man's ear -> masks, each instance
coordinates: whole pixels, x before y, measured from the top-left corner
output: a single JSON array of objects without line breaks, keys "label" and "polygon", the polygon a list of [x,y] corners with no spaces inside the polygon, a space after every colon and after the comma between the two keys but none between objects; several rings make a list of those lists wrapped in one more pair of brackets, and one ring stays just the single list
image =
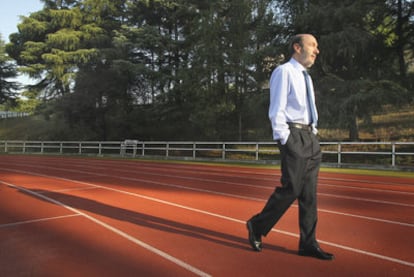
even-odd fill
[{"label": "man's ear", "polygon": [[294,42],[293,47],[295,51],[295,52],[300,53],[300,51],[302,47],[299,43],[295,43]]}]

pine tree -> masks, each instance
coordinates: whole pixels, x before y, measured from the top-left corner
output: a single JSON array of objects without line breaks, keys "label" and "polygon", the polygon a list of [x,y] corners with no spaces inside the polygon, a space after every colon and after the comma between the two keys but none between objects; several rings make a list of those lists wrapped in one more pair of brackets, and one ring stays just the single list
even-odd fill
[{"label": "pine tree", "polygon": [[97,53],[96,44],[100,42],[103,31],[91,17],[86,21],[78,1],[45,1],[45,6],[43,10],[31,14],[30,16],[22,18],[22,22],[18,26],[19,33],[15,33],[10,36],[10,42],[7,46],[7,51],[17,62],[21,72],[38,81],[38,87],[47,98],[63,95],[70,92],[74,77],[79,68],[82,64],[86,64],[97,57]]},{"label": "pine tree", "polygon": [[1,38],[0,34],[0,105],[8,101],[14,102],[16,98],[19,87],[18,82],[11,80],[16,78],[18,75],[15,64],[14,64],[12,59],[6,54],[5,49],[5,42]]}]

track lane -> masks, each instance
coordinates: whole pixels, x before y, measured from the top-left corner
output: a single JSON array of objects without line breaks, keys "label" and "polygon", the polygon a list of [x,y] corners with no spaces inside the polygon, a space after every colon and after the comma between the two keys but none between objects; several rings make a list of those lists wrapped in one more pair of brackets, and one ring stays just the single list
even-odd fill
[{"label": "track lane", "polygon": [[[140,172],[138,177],[125,174],[125,169],[122,173],[116,174],[116,169],[113,170],[113,176],[106,174],[108,169],[100,173],[96,173],[79,169],[75,170],[62,169],[58,170],[60,175],[63,171],[71,173],[75,173],[79,176],[86,174],[97,180],[95,176],[100,176],[108,183],[110,179],[115,185],[121,178],[123,185],[130,184],[132,186],[137,182],[144,182],[146,179],[150,190],[162,189],[162,185],[169,188],[184,189],[190,189],[214,193],[231,196],[237,196],[244,198],[261,201],[265,200],[274,188],[251,183],[250,184],[242,183],[229,182],[213,180],[211,176],[206,179],[196,178],[171,174],[157,174],[153,173],[148,176],[146,172]],[[324,208],[324,203],[328,203],[332,202],[332,205],[344,209],[343,213],[352,215],[352,209],[355,213],[355,216],[364,216],[376,219],[376,216],[380,216],[379,220],[391,221],[397,216],[403,224],[412,224],[413,220],[412,212],[397,212],[402,206],[409,209],[414,207],[412,203],[413,194],[408,192],[404,194],[400,192],[372,189],[358,190],[351,194],[343,191],[352,189],[345,186],[338,187],[334,186],[338,190],[335,194],[331,188],[328,192],[325,187],[319,188],[319,193],[321,200],[321,210],[335,213],[335,211],[329,210]],[[376,204],[376,209],[362,209],[364,215],[359,211],[354,209],[355,205],[364,206],[368,203]],[[382,199],[377,199],[382,192]],[[171,181],[165,182],[166,178]],[[373,214],[369,214],[372,210]],[[131,174],[138,174],[136,172]]]},{"label": "track lane", "polygon": [[[149,185],[144,182],[140,183],[135,180],[130,180],[120,179],[116,176],[109,182],[105,181],[105,176],[98,176],[99,174],[110,173],[110,165],[100,168],[106,172],[98,171],[96,176],[90,176],[90,174],[76,174],[76,170],[62,175],[62,171],[57,170],[53,172],[69,178],[91,182],[94,184],[103,184],[111,188],[123,188],[134,193],[144,193],[151,197],[155,197],[164,201],[172,201],[181,205],[188,205],[188,207],[197,207],[204,211],[208,211],[214,214],[227,216],[237,221],[227,220],[221,221],[217,223],[216,220],[208,219],[213,216],[201,216],[197,213],[194,215],[186,215],[182,218],[183,214],[182,207],[173,213],[179,217],[170,221],[180,222],[187,225],[193,226],[193,221],[198,222],[193,218],[200,218],[200,228],[207,230],[212,233],[212,237],[216,237],[215,242],[201,242],[198,240],[192,241],[185,235],[179,238],[167,236],[162,232],[154,236],[165,238],[165,241],[160,239],[160,244],[173,240],[179,245],[200,245],[204,256],[213,261],[203,261],[213,268],[221,268],[213,275],[220,275],[229,268],[223,262],[230,263],[226,259],[236,258],[239,263],[244,259],[247,261],[260,255],[257,262],[262,266],[269,267],[269,264],[259,262],[263,260],[273,264],[280,264],[280,259],[285,260],[287,267],[293,261],[302,263],[304,259],[295,255],[297,240],[294,235],[297,231],[297,216],[295,208],[289,209],[287,216],[277,225],[276,235],[272,235],[265,239],[268,252],[272,252],[271,257],[264,253],[251,253],[245,241],[246,231],[244,225],[244,221],[254,210],[262,207],[263,203],[256,200],[252,200],[235,198],[225,195],[218,196],[205,192],[184,190],[181,188],[164,187],[153,189],[157,185],[153,183]],[[94,193],[94,189],[80,189],[79,183],[72,181],[65,185],[71,188],[70,190],[63,188],[54,181],[50,180],[51,187],[47,186],[45,193],[50,194],[53,190],[58,191],[62,189],[67,190],[62,194],[82,193],[86,193],[88,199],[93,199]],[[154,207],[146,201],[142,200],[138,201],[146,204],[138,209],[142,214],[149,215],[155,218],[160,218],[165,219],[166,214],[164,205]],[[130,207],[118,193],[114,194],[106,192],[99,195],[96,201],[116,201],[110,206],[126,207]],[[327,220],[327,215],[324,214],[320,222],[319,234],[324,240],[331,241],[337,240],[337,237],[333,236],[333,240],[328,240],[327,234],[335,233],[328,231],[332,228],[329,223],[337,221],[337,217]],[[391,262],[387,261],[376,267],[388,271],[392,266],[394,271],[399,273],[410,272],[410,267],[402,266],[403,267],[396,266]],[[223,234],[230,234],[233,236],[229,245],[229,249],[222,250],[222,244],[226,244],[221,239],[217,239],[224,236]],[[334,249],[335,253],[341,257],[341,261],[347,260],[345,257],[354,256],[346,250],[339,249]],[[311,264],[314,272],[318,272],[318,267],[313,264],[321,262],[306,258],[306,262]],[[212,258],[214,253],[227,253],[228,250],[229,254],[223,255],[219,261]],[[152,236],[152,228],[148,228],[144,231],[148,236],[148,240],[155,240]],[[325,263],[319,269],[322,270],[329,268],[328,272],[334,273],[332,266]],[[222,186],[234,194],[240,193],[227,185]],[[264,275],[275,271],[274,267],[262,271]],[[362,270],[361,273],[372,273],[377,271],[372,269]],[[378,258],[370,258],[367,264],[378,262]],[[224,168],[221,168],[211,171],[210,167],[208,171],[217,173]],[[128,225],[127,229],[131,231],[136,224]],[[290,235],[282,233],[277,233],[281,230],[286,230]],[[40,182],[34,182],[32,188],[36,189],[36,187]],[[181,185],[186,186],[191,184],[186,182],[180,182]],[[335,261],[336,266],[343,266],[341,262]],[[243,264],[242,268],[249,267],[249,262]],[[304,273],[303,268],[297,272],[299,275]],[[349,223],[356,226],[359,220]],[[115,220],[116,225],[124,220]],[[264,191],[262,195],[268,195],[269,191]],[[219,235],[214,233],[223,228]],[[347,231],[339,236],[346,237]],[[359,243],[357,238],[351,238],[350,241],[354,240]],[[344,272],[352,274],[352,271],[346,270]],[[33,170],[33,167],[29,167],[25,170]],[[280,272],[288,269],[279,268]],[[192,252],[198,252],[191,247]],[[105,221],[109,216],[104,216]],[[110,215],[109,220],[114,220]],[[170,213],[168,213],[168,219],[170,219]],[[274,255],[279,259],[273,259]],[[155,212],[162,212],[156,215]],[[281,263],[284,268],[285,263]],[[246,273],[251,271],[246,269]],[[356,254],[358,255],[367,256],[362,254]],[[137,202],[136,198],[133,202]],[[172,207],[168,208],[168,212]],[[134,163],[131,163],[133,168]],[[88,170],[93,170],[89,167]],[[167,179],[173,178],[171,176]],[[68,200],[69,198],[62,198]]]},{"label": "track lane", "polygon": [[[150,225],[148,230],[144,230],[146,235],[149,237],[145,237],[146,242],[147,241],[151,240],[152,244],[158,245],[156,244],[160,242],[160,246],[167,246],[167,248],[172,248],[180,250],[180,245],[182,245],[182,243],[180,243],[179,238],[175,237],[172,240],[170,237],[166,236],[165,232],[157,233],[157,231],[154,237],[153,229],[158,229]],[[268,251],[272,251],[279,252],[286,255],[294,255],[295,258],[297,258],[293,250],[288,250],[292,248],[292,243],[295,244],[295,242],[293,242],[292,238],[288,238],[290,242],[286,247],[286,248],[279,246],[272,246],[272,244],[268,243],[266,248]],[[189,241],[189,235],[190,234],[186,233],[185,234],[186,245],[200,245],[201,247],[202,252],[200,254],[205,258],[211,259],[211,255],[210,258],[204,254],[206,254],[205,250],[211,248],[211,246],[207,245],[199,241],[194,242],[194,244]],[[108,216],[112,218],[116,215],[117,216],[124,217],[126,214],[128,218],[129,213],[126,211],[118,211],[114,213],[109,213],[103,208],[98,205],[98,208],[96,209],[97,213],[101,213],[105,214],[105,217],[109,217]],[[84,207],[86,206],[75,202],[73,199],[68,199],[67,196],[64,196],[61,195],[56,198],[66,199],[66,202],[71,203],[75,206],[84,210],[94,211],[91,204],[86,204],[87,208]],[[227,234],[228,227],[225,227],[226,225],[218,224],[220,225],[215,226],[216,231],[212,232],[212,235],[217,238],[223,236],[223,234]],[[153,207],[148,203],[142,203],[144,204],[142,208],[146,217],[154,211]],[[198,229],[194,230],[198,223],[197,222],[192,222],[191,226],[187,226],[187,228],[191,228],[192,232],[195,232],[200,238],[200,230]],[[240,253],[237,250],[237,253],[232,252],[228,257],[224,256],[220,256],[226,261],[228,259],[239,256]],[[230,268],[226,268],[225,265],[220,263],[221,259],[219,261],[212,259],[216,265],[218,264],[222,266],[219,273],[223,273],[223,269],[233,270]],[[226,245],[226,243],[220,239],[216,241],[220,247],[220,253],[224,253],[221,251],[224,251],[221,246]],[[191,250],[191,255],[192,257],[196,256],[197,258],[197,247],[192,247]],[[251,276],[251,274],[255,274],[255,270],[257,270],[258,269],[254,268],[248,271],[246,276]],[[217,232],[217,228],[223,227],[224,226],[224,232],[220,233]],[[153,222],[158,222],[160,218],[153,220],[154,216],[150,216],[151,220],[148,221]],[[133,226],[139,225],[143,225],[142,223],[138,223],[142,221],[136,221],[138,222],[133,222]],[[175,234],[180,233],[179,230],[173,229],[171,233]],[[177,242],[179,243],[176,245],[167,245],[172,242],[170,241]],[[167,225],[168,226],[174,226],[178,223],[171,224],[171,222],[170,221]],[[88,203],[90,202],[91,197],[86,197]],[[229,245],[231,246],[231,250],[234,250],[235,246],[236,245]],[[249,248],[246,246],[241,246],[243,250],[244,249]],[[197,216],[202,220],[200,221],[205,222],[205,220],[201,218],[203,217]],[[244,240],[237,239],[240,243]],[[193,220],[196,216],[190,216]],[[227,273],[233,273],[234,275],[234,271],[230,271]],[[181,215],[182,217],[183,213],[181,210],[180,217]],[[201,233],[206,233],[206,231],[202,231]],[[314,262],[313,260],[309,260],[309,262]],[[130,230],[131,226],[129,226],[128,230]],[[241,247],[237,247],[239,251]],[[76,200],[80,197],[75,197]],[[170,233],[171,231],[170,229],[168,233]],[[246,252],[250,253],[252,252],[248,251]],[[204,259],[203,262],[207,262]],[[149,210],[147,210],[143,209],[145,208]],[[156,239],[154,241],[154,238],[158,238]],[[227,222],[223,222],[221,223],[225,223]],[[214,247],[211,249],[215,249]],[[180,253],[176,253],[181,254],[181,250]],[[277,257],[278,259],[281,257]],[[85,190],[82,191],[85,192]],[[93,194],[96,195],[96,193]],[[283,231],[282,234],[284,234]],[[295,237],[294,234],[293,237]],[[281,244],[284,245],[284,243]],[[265,266],[265,264],[262,265]],[[154,209],[157,210],[159,209]],[[225,235],[228,236],[230,235]],[[256,254],[258,253],[253,253]],[[269,258],[271,257],[266,257]],[[274,260],[273,263],[275,262]]]}]

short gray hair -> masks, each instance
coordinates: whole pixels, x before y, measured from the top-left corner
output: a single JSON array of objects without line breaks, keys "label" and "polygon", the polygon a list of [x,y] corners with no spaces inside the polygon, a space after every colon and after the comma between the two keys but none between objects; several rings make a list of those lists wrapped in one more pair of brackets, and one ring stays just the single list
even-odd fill
[{"label": "short gray hair", "polygon": [[298,43],[299,45],[303,47],[303,34],[296,34],[298,35],[294,35],[290,40],[289,47],[289,55],[292,56],[295,52],[294,48],[294,44]]}]

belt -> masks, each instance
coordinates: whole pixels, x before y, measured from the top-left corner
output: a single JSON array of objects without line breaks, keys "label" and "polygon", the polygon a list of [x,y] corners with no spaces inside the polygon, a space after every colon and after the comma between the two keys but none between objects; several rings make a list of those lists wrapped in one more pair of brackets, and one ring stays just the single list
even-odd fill
[{"label": "belt", "polygon": [[288,124],[290,128],[294,128],[303,130],[312,131],[312,127],[313,126],[304,124],[298,123],[289,122],[286,124]]}]

